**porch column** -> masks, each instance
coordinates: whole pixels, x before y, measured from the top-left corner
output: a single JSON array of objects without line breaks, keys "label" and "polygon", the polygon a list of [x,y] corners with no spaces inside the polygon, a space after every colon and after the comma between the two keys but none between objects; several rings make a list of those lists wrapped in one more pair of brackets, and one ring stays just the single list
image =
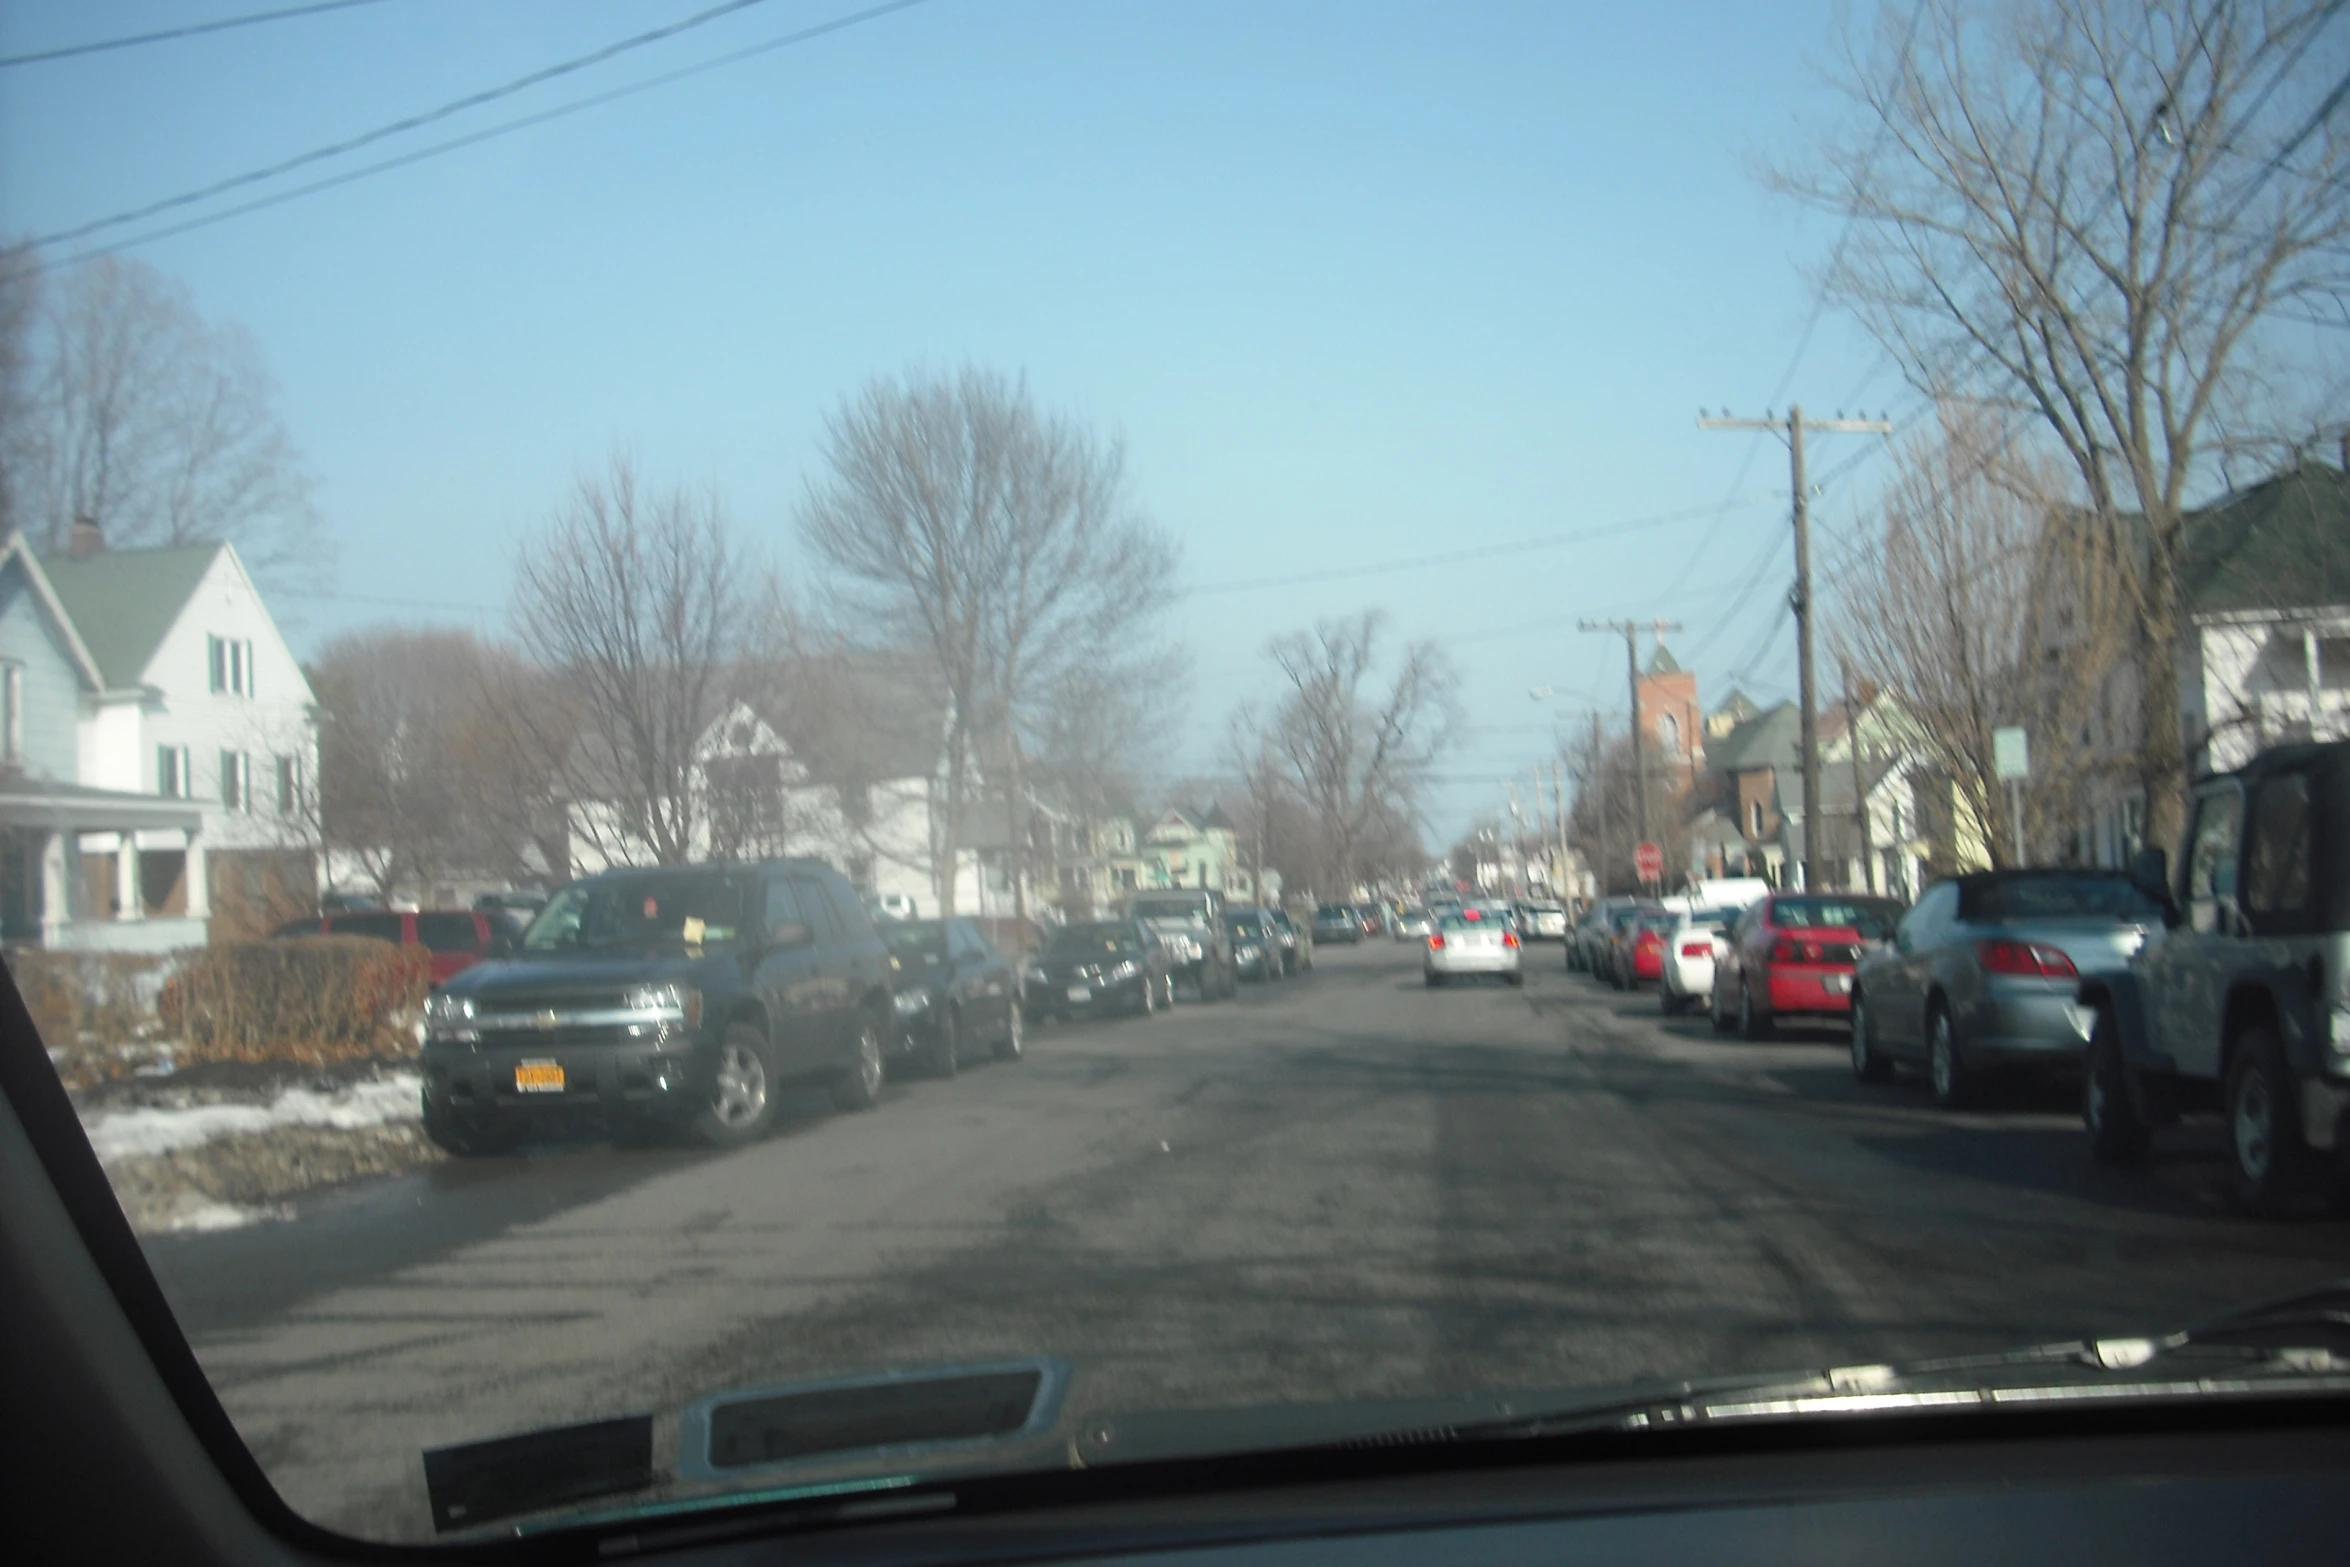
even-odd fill
[{"label": "porch column", "polygon": [[40,867],[41,899],[40,911],[41,945],[52,950],[61,946],[66,928],[73,920],[71,880],[68,874],[68,833],[52,830],[41,834]]},{"label": "porch column", "polygon": [[186,912],[190,918],[209,919],[209,879],[205,848],[198,831],[190,830],[185,851],[184,873],[186,884]]},{"label": "porch column", "polygon": [[138,920],[144,917],[138,850],[135,830],[125,828],[119,835],[119,845],[115,859],[115,918],[119,920]]}]

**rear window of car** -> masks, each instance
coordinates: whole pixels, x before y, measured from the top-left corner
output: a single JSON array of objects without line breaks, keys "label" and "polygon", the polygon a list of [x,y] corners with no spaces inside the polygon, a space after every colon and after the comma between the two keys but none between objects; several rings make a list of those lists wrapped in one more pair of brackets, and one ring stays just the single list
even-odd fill
[{"label": "rear window of car", "polygon": [[1637,928],[1644,932],[1663,932],[1672,930],[1681,916],[1670,911],[1659,910],[1642,912],[1637,918]]},{"label": "rear window of car", "polygon": [[483,943],[473,917],[469,914],[419,914],[416,921],[418,941],[436,954],[479,951]]},{"label": "rear window of car", "polygon": [[1851,929],[1864,938],[1881,939],[1888,936],[1898,915],[1898,906],[1886,901],[1808,897],[1777,899],[1772,908],[1772,922],[1781,929]]},{"label": "rear window of car", "polygon": [[2128,921],[2159,920],[2161,911],[2154,901],[2121,875],[2026,876],[1977,884],[1962,899],[1960,918],[1972,921],[2091,917]]}]

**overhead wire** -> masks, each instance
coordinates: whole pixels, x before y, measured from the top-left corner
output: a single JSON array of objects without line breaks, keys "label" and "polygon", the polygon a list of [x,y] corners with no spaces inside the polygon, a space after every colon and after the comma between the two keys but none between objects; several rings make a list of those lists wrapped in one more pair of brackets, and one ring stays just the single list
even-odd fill
[{"label": "overhead wire", "polygon": [[[1268,577],[1210,582],[1176,590],[1173,597],[1186,598],[1323,583],[1450,565],[1511,553],[1553,548],[1632,533],[1706,515],[1710,505],[1651,514],[1617,523],[1556,534],[1534,536],[1463,549],[1363,565]],[[1757,503],[1769,495],[1747,496],[1746,503]]]},{"label": "overhead wire", "polygon": [[[525,116],[237,205],[85,250],[66,259],[68,264],[119,252],[200,229],[418,163],[668,85],[761,55],[804,43],[931,2],[927,0],[888,0],[881,4],[646,79]],[[55,270],[54,264],[32,270]]]},{"label": "overhead wire", "polygon": [[66,243],[193,205],[342,156],[503,99],[685,33],[769,0],[723,0],[718,4],[688,16],[416,113],[211,183],[34,238],[30,243],[36,249]]},{"label": "overhead wire", "polygon": [[383,0],[319,0],[313,3],[213,20],[0,57],[0,69],[53,62],[254,26],[271,22],[301,18],[379,3]]}]

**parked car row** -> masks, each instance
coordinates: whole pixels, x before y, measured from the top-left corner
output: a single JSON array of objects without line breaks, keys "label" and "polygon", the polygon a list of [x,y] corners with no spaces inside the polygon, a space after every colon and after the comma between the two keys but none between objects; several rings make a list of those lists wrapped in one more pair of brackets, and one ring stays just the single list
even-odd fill
[{"label": "parked car row", "polygon": [[2078,1081],[2090,1154],[2112,1165],[2143,1163],[2158,1130],[2196,1113],[2218,1113],[2228,1133],[2231,1197],[2246,1210],[2274,1214],[2320,1198],[2350,1207],[2350,741],[2273,746],[2237,770],[2196,781],[2178,859],[2148,848],[2128,871],[2066,867],[1977,871],[1934,883],[1913,903],[1841,893],[1767,893],[1723,923],[1724,910],[1607,899],[1591,906],[1569,935],[1567,963],[1629,988],[1654,979],[1668,1014],[1703,999],[1716,1029],[1759,1040],[1785,1022],[1845,1023],[1854,1076],[1872,1085],[1914,1068],[1940,1107],[1967,1107],[2002,1073],[2070,1076]]},{"label": "parked car row", "polygon": [[975,1056],[1021,1060],[1029,1020],[1156,1014],[1174,1005],[1179,980],[1208,1000],[1229,996],[1239,975],[1271,980],[1311,967],[1312,943],[1284,910],[1226,909],[1214,891],[1138,893],[1120,918],[1057,926],[966,918],[878,918],[842,874],[816,860],[775,861],[608,871],[558,888],[525,931],[497,911],[335,913],[284,927],[280,935],[364,933],[432,949],[435,986],[425,1008],[420,1061],[425,1132],[460,1155],[495,1152],[532,1132],[592,1124],[628,1141],[682,1133],[723,1148],[763,1136],[787,1087],[816,1084],[845,1112],[872,1108],[891,1072],[951,1076]]}]

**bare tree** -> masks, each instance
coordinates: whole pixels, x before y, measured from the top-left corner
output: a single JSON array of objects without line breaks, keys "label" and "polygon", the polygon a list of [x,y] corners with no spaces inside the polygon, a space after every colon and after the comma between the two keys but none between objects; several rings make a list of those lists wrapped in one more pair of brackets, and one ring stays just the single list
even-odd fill
[{"label": "bare tree", "polygon": [[2350,125],[2333,113],[2339,55],[2311,47],[2339,7],[2330,0],[2206,4],[2201,0],[1922,0],[1884,7],[1872,38],[1848,46],[1838,76],[1858,121],[1773,182],[1850,220],[1827,287],[1855,311],[1921,390],[2014,405],[2038,420],[2066,456],[2094,518],[2136,535],[2117,559],[2131,593],[2139,693],[2139,770],[2151,840],[2173,841],[2181,824],[2184,770],[2174,649],[2182,630],[2178,573],[2185,496],[2266,325],[2341,300],[2350,227]]},{"label": "bare tree", "polygon": [[1457,678],[1443,650],[1431,641],[1405,645],[1383,690],[1377,684],[1386,618],[1376,611],[1278,637],[1267,651],[1291,687],[1269,725],[1269,739],[1325,838],[1316,886],[1346,894],[1370,866],[1367,851],[1375,840],[1393,840],[1398,824],[1416,821],[1428,771],[1458,722]]},{"label": "bare tree", "polygon": [[616,457],[602,476],[583,477],[569,503],[517,550],[513,564],[512,621],[523,650],[557,678],[564,700],[508,704],[503,710],[542,754],[559,755],[567,797],[580,804],[571,825],[610,861],[676,864],[704,848],[709,825],[696,764],[697,746],[732,699],[737,663],[765,597],[761,571],[735,539],[716,497],[687,492],[645,493],[629,460]]},{"label": "bare tree", "polygon": [[1899,706],[1924,773],[1953,787],[1956,831],[2000,865],[2012,858],[2005,787],[1994,770],[1993,731],[2023,726],[2033,740],[2034,775],[2028,792],[2034,840],[2044,841],[2105,765],[2085,732],[2130,637],[2133,621],[2108,533],[2059,503],[2062,474],[2009,439],[1980,407],[1945,405],[1935,431],[1905,443],[1883,496],[1881,536],[1842,574],[1843,615],[1831,637],[1854,674],[1888,690]]},{"label": "bare tree", "polygon": [[33,254],[23,247],[0,247],[0,539],[19,527],[18,490],[21,484],[21,469],[28,442],[32,405],[30,393],[34,319],[39,297],[39,275]]},{"label": "bare tree", "polygon": [[142,546],[225,540],[234,543],[251,571],[267,586],[310,585],[323,579],[331,565],[306,476],[273,403],[274,389],[254,341],[239,328],[206,324],[182,288],[138,261],[103,256],[43,279],[37,296],[16,306],[32,311],[21,402],[13,414],[4,456],[15,515],[38,549],[61,550],[76,520],[96,522],[115,545]]},{"label": "bare tree", "polygon": [[320,748],[315,821],[326,847],[360,866],[377,894],[416,888],[459,871],[516,880],[558,866],[543,824],[553,800],[554,756],[532,751],[529,732],[505,722],[501,710],[516,685],[532,678],[513,653],[462,630],[379,628],[346,634],[329,643],[308,671],[319,703]]},{"label": "bare tree", "polygon": [[[829,572],[830,611],[840,625],[868,628],[888,642],[924,651],[947,704],[937,870],[941,908],[952,913],[962,832],[984,760],[1001,768],[1001,797],[1016,816],[1024,799],[1023,759],[1033,736],[1053,729],[1056,699],[1079,687],[1097,703],[1130,698],[1137,660],[1161,657],[1151,633],[1177,558],[1171,541],[1137,513],[1127,495],[1122,449],[1070,420],[1038,411],[1024,383],[973,367],[949,379],[906,378],[875,381],[829,420],[824,445],[829,479],[811,489],[799,516],[802,537]],[[1008,823],[1010,842],[1025,842],[1024,825]],[[1024,913],[1025,886],[1016,866],[1013,883]]]}]

